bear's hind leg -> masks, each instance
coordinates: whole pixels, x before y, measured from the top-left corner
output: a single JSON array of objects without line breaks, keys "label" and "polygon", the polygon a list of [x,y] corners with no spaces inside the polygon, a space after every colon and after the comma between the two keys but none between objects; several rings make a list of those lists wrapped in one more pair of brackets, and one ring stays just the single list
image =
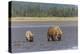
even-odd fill
[{"label": "bear's hind leg", "polygon": [[55,40],[53,36],[53,34],[51,37],[52,41],[56,41]]},{"label": "bear's hind leg", "polygon": [[50,41],[50,37],[48,35],[47,37],[48,41]]},{"label": "bear's hind leg", "polygon": [[47,34],[47,40],[50,41],[51,35]]}]

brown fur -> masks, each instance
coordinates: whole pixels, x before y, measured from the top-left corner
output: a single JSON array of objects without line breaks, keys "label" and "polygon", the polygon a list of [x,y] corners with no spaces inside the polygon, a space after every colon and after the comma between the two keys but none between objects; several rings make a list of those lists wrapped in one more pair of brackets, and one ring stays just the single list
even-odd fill
[{"label": "brown fur", "polygon": [[33,33],[30,31],[26,31],[25,37],[27,41],[32,42],[33,40]]},{"label": "brown fur", "polygon": [[51,38],[54,42],[54,40],[58,40],[58,37],[62,38],[61,37],[63,33],[62,30],[58,27],[49,27],[48,31],[47,35],[48,33],[48,40]]}]

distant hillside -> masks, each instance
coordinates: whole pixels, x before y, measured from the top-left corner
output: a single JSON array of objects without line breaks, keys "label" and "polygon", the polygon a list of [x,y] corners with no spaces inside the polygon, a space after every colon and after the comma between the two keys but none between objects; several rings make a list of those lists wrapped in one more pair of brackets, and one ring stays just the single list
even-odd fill
[{"label": "distant hillside", "polygon": [[12,17],[48,17],[46,16],[51,17],[55,16],[58,17],[73,17],[78,15],[78,7],[75,5],[59,4],[55,4],[45,3],[38,3],[28,2],[24,2],[12,1],[11,6],[13,7],[11,9]]}]

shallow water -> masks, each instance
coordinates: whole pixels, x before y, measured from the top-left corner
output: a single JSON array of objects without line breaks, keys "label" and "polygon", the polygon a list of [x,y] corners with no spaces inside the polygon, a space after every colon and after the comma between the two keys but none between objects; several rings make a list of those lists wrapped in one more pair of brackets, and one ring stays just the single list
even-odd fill
[{"label": "shallow water", "polygon": [[[77,26],[61,26],[61,30],[62,29],[64,33],[62,37],[62,40],[60,41],[52,41],[48,42],[47,39],[47,31],[49,27],[50,26],[38,27],[34,26],[36,27],[31,27],[27,26],[29,27],[25,26],[26,27],[22,26],[24,27],[12,27],[11,33],[13,34],[11,34],[12,38],[12,50],[13,54],[15,52],[27,52],[40,51],[55,50],[70,49],[76,49],[78,45],[78,39],[77,41],[78,37],[78,31],[77,33],[78,29],[77,31]],[[34,42],[27,42],[25,38],[25,33],[28,29],[29,30],[33,32],[34,36],[33,35],[34,39]]]}]

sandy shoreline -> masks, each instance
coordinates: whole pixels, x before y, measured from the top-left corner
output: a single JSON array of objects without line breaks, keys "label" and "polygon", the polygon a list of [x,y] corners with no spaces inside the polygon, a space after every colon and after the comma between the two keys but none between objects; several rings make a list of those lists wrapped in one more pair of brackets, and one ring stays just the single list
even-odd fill
[{"label": "sandy shoreline", "polygon": [[43,17],[12,17],[11,20],[13,22],[23,22],[27,21],[25,22],[32,21],[40,21],[38,22],[47,21],[78,21],[78,17],[45,17],[47,18]]}]

